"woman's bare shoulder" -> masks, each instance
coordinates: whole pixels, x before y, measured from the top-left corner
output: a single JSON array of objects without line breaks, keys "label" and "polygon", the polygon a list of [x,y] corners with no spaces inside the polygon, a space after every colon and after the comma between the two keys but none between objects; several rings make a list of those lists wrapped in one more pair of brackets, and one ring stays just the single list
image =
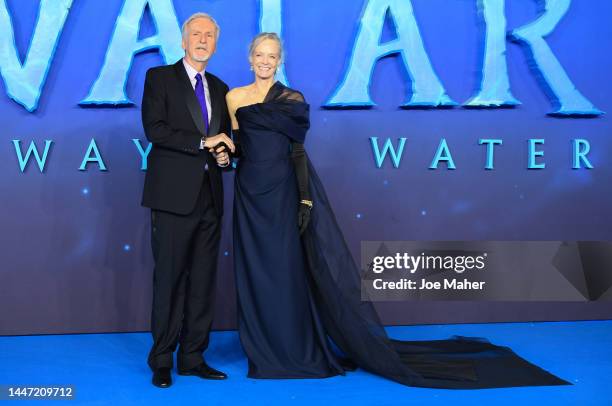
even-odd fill
[{"label": "woman's bare shoulder", "polygon": [[[245,97],[249,86],[247,85],[248,86],[243,86],[234,88],[229,91],[226,96],[226,99],[231,102],[237,102]],[[237,103],[232,103],[235,104]]]}]

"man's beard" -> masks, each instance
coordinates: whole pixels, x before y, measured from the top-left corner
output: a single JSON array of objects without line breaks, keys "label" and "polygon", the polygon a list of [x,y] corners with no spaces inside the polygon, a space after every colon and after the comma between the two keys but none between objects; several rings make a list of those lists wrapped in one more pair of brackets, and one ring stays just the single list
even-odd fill
[{"label": "man's beard", "polygon": [[[203,47],[199,46],[197,46],[192,55],[192,59],[197,62],[202,63],[206,62],[208,61],[210,57],[210,53],[208,53],[208,50]],[[196,52],[201,51],[207,52],[205,56],[198,56],[197,57]]]},{"label": "man's beard", "polygon": [[200,57],[194,55],[193,57],[192,55],[192,59],[197,62],[203,63],[208,61],[210,57],[210,55],[208,55]]}]

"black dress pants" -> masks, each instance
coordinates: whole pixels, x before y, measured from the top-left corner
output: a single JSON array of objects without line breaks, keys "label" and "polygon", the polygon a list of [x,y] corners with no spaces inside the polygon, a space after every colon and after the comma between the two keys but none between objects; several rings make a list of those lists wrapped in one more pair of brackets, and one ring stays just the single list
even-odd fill
[{"label": "black dress pants", "polygon": [[178,369],[191,369],[203,362],[203,352],[207,349],[213,314],[215,282],[220,237],[221,219],[215,210],[208,173],[206,172],[195,208],[189,215],[182,215],[156,210],[151,210],[152,247],[155,265],[154,269],[153,302],[151,324],[153,343],[148,359],[149,366],[153,369],[173,366],[173,352],[180,343],[177,359]]}]

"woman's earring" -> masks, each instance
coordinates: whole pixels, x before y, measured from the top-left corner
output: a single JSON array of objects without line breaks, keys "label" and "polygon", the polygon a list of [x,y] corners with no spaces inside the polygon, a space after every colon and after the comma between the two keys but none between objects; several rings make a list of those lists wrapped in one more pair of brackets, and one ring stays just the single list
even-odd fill
[{"label": "woman's earring", "polygon": [[254,70],[253,65],[250,65],[250,71],[253,71]]}]

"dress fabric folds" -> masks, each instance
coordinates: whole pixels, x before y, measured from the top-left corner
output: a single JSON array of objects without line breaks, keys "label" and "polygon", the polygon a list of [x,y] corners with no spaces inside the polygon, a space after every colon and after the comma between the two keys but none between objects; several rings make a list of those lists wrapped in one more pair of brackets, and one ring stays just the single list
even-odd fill
[{"label": "dress fabric folds", "polygon": [[300,93],[275,82],[264,102],[238,108],[236,115],[240,128],[239,142],[242,153],[236,169],[233,228],[234,262],[238,302],[238,323],[240,339],[249,361],[249,377],[277,379],[284,378],[322,378],[344,373],[330,341],[362,369],[406,385],[423,387],[460,389],[552,385],[564,385],[569,383],[528,362],[506,347],[498,346],[480,338],[454,337],[446,340],[424,341],[398,341],[388,337],[371,302],[361,300],[360,272],[346,244],[320,180],[312,164],[308,162],[310,193],[314,204],[308,229],[300,236],[297,224],[299,197],[295,171],[290,155],[292,142],[303,143],[309,127],[309,107]]}]

